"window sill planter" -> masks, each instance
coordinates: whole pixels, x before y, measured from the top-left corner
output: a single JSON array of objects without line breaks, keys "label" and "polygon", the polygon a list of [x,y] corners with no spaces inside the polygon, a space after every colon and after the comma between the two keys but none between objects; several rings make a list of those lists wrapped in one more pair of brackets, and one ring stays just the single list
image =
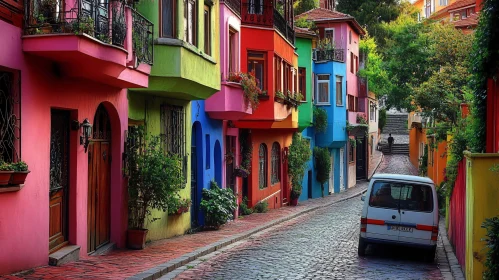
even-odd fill
[{"label": "window sill planter", "polygon": [[185,206],[183,207],[179,207],[176,212],[175,212],[171,214],[168,215],[171,216],[181,215],[181,214],[189,212],[189,208],[190,208],[189,206]]},{"label": "window sill planter", "polygon": [[9,184],[14,185],[24,184],[25,182],[25,180],[30,172],[31,171],[15,171],[12,175],[10,179]]},{"label": "window sill planter", "polygon": [[269,100],[269,95],[264,95],[260,94],[262,95],[258,95],[258,99],[264,101]]},{"label": "window sill planter", "polygon": [[8,185],[14,172],[15,171],[0,171],[0,187],[3,187]]},{"label": "window sill planter", "polygon": [[145,248],[146,238],[148,231],[147,229],[128,229],[127,232],[127,248],[131,249],[140,250],[144,249]]},{"label": "window sill planter", "polygon": [[248,176],[248,171],[240,168],[236,168],[235,170],[234,168],[234,172],[235,176],[243,178],[247,178]]},{"label": "window sill planter", "polygon": [[279,97],[275,96],[277,97],[274,97],[274,101],[278,103],[284,104],[286,103],[284,98]]}]

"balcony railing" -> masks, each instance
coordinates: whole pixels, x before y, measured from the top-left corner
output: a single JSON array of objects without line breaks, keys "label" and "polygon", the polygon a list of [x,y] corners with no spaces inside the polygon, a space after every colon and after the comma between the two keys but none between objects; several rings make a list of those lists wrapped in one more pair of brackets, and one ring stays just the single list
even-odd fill
[{"label": "balcony railing", "polygon": [[29,35],[62,33],[87,34],[105,43],[123,47],[127,29],[125,18],[125,7],[124,2],[116,1],[102,3],[97,0],[77,0],[72,8],[66,9],[63,1],[49,0],[31,0],[27,8],[28,14],[26,18],[25,30],[25,34]]},{"label": "balcony railing", "polygon": [[314,49],[313,52],[313,60],[316,61],[331,61],[344,62],[345,60],[344,50],[342,49],[338,49],[324,50]]},{"label": "balcony railing", "polygon": [[152,65],[153,63],[154,50],[153,47],[153,40],[154,26],[152,22],[147,19],[135,10],[135,9],[131,8],[132,14],[132,32],[133,50],[138,61]]},{"label": "balcony railing", "polygon": [[241,16],[241,0],[221,0],[221,3],[225,3],[225,5],[226,5],[232,9],[237,15]]},{"label": "balcony railing", "polygon": [[283,16],[276,10],[274,8],[273,12],[274,20],[274,27],[289,41],[293,43],[295,42],[295,36],[293,28],[289,25],[287,23]]},{"label": "balcony railing", "polygon": [[286,39],[292,43],[294,43],[295,39],[295,35],[294,30],[292,24],[289,24],[281,14],[275,9],[273,5],[273,1],[255,1],[253,2],[247,2],[242,4],[241,8],[242,22],[248,24],[270,27],[273,27],[279,31]]}]

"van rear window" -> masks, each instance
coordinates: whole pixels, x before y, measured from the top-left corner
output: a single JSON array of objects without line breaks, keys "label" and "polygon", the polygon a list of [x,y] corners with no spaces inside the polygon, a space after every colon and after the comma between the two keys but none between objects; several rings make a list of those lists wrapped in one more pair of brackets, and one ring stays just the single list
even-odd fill
[{"label": "van rear window", "polygon": [[369,201],[369,206],[373,207],[397,209],[422,212],[429,212],[433,211],[433,196],[431,187],[427,185],[422,185],[416,184],[395,182],[377,181],[373,185]]}]

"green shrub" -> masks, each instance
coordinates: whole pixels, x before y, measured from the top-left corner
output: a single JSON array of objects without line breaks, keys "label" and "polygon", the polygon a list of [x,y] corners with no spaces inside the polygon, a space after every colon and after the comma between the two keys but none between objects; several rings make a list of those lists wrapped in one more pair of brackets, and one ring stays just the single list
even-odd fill
[{"label": "green shrub", "polygon": [[386,109],[383,109],[379,110],[379,117],[378,124],[378,128],[382,131],[386,124],[386,120],[387,116]]},{"label": "green shrub", "polygon": [[14,171],[28,171],[28,166],[25,161],[20,161],[12,164],[12,169],[13,167]]},{"label": "green shrub", "polygon": [[298,132],[293,135],[292,143],[289,148],[288,161],[287,160],[288,168],[288,174],[291,180],[292,186],[292,191],[291,195],[300,195],[302,190],[302,183],[306,167],[309,160],[312,154],[311,153],[310,142],[306,139],[302,137]]},{"label": "green shrub", "polygon": [[240,209],[240,211],[241,215],[246,216],[244,215],[249,215],[253,213],[253,209],[249,208],[248,205],[248,198],[246,197],[244,197],[241,204],[239,205]]},{"label": "green shrub", "polygon": [[499,279],[499,217],[487,218],[483,223],[481,227],[487,230],[486,237],[481,240],[486,241],[486,248],[488,249],[486,253],[485,270],[483,274],[483,279],[490,280],[495,280]]},{"label": "green shrub", "polygon": [[254,207],[254,212],[257,213],[266,213],[268,210],[268,202],[266,201],[260,201],[262,202],[258,202]]},{"label": "green shrub", "polygon": [[201,210],[204,212],[206,225],[218,229],[221,225],[225,224],[228,220],[233,219],[233,214],[237,207],[236,198],[233,192],[230,188],[224,188],[226,189],[219,188],[216,182],[212,181],[210,184],[210,189],[203,189],[202,194],[202,199],[200,203]]},{"label": "green shrub", "polygon": [[327,128],[328,121],[327,120],[327,113],[324,109],[314,106],[314,112],[313,110],[314,120],[314,126],[316,130],[316,132],[325,132]]},{"label": "green shrub", "polygon": [[331,168],[331,159],[330,154],[328,148],[325,148],[315,147],[314,152],[315,162],[315,166],[317,173],[317,181],[322,184],[321,185],[322,197],[324,197],[324,184],[329,180]]}]

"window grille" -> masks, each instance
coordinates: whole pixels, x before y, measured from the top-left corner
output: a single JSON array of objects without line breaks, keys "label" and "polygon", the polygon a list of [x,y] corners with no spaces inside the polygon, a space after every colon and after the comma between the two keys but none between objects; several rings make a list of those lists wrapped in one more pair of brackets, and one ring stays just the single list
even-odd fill
[{"label": "window grille", "polygon": [[185,150],[186,141],[185,128],[185,111],[183,106],[176,106],[167,104],[163,104],[160,108],[161,120],[161,134],[162,140],[163,150],[167,153],[175,154],[181,157],[183,161],[183,175],[185,180],[187,180],[187,158]]},{"label": "window grille", "polygon": [[272,146],[271,155],[271,184],[274,184],[280,182],[280,147],[279,143],[275,142]]},{"label": "window grille", "polygon": [[20,160],[21,156],[20,142],[21,138],[21,122],[20,113],[21,109],[20,98],[20,88],[19,73],[14,73],[0,70],[0,158],[6,162],[16,162]]},{"label": "window grille", "polygon": [[267,152],[267,148],[265,144],[260,144],[259,151],[259,189],[263,189],[267,187],[267,177],[268,171],[267,164],[268,166]]}]

